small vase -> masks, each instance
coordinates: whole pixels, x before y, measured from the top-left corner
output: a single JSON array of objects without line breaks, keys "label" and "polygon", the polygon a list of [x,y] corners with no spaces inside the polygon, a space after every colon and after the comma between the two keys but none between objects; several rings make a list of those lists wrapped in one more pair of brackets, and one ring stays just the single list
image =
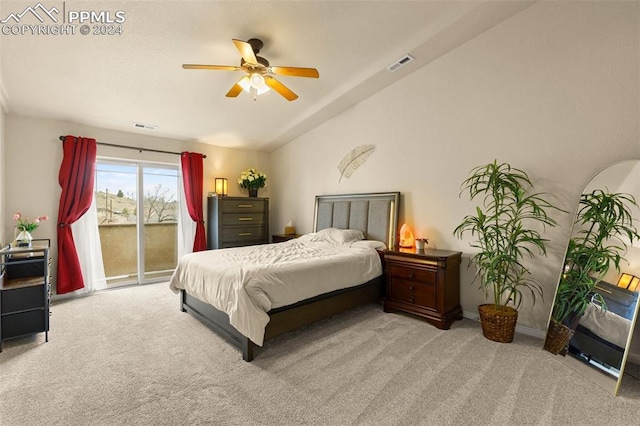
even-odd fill
[{"label": "small vase", "polygon": [[18,247],[31,247],[32,239],[32,238],[31,234],[27,231],[21,231],[16,238],[17,243]]},{"label": "small vase", "polygon": [[248,190],[249,194],[249,197],[257,197],[258,195],[258,189],[250,189]]}]

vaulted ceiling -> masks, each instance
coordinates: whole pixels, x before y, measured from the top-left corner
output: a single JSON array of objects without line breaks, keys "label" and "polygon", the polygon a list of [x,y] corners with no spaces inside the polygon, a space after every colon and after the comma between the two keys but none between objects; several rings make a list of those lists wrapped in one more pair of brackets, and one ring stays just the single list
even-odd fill
[{"label": "vaulted ceiling", "polygon": [[[524,9],[533,2],[432,1],[45,1],[44,7],[58,9],[58,22],[41,22],[31,13],[16,17],[29,7],[36,8],[39,1],[3,1],[0,5],[0,20],[6,20],[0,39],[2,81],[7,110],[19,114],[62,119],[106,128],[202,142],[221,146],[240,147],[269,151],[291,140]],[[237,72],[181,69],[182,63],[240,65],[240,56],[231,39],[262,38],[264,46],[260,53],[274,65],[318,68],[320,79],[280,76],[279,80],[300,96],[291,103],[272,91],[254,98],[245,92],[232,99],[224,96],[243,73]],[[90,34],[82,35],[79,21],[69,22],[71,11],[109,12],[110,20],[124,16],[120,34],[98,35],[92,31],[110,30],[89,23]],[[20,29],[25,25],[77,25],[73,34],[31,35],[31,29]],[[416,59],[396,72],[387,71],[387,66],[408,53]],[[137,129],[134,123],[158,126],[154,129]]]}]

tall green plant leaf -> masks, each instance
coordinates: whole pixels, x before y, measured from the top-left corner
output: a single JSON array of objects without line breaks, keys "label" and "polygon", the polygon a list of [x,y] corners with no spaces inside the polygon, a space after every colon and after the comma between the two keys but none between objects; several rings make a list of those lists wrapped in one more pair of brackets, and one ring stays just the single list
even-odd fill
[{"label": "tall green plant leaf", "polygon": [[511,302],[517,309],[522,302],[523,291],[527,291],[535,304],[537,296],[543,297],[542,285],[532,277],[530,272],[522,263],[523,256],[533,257],[537,254],[546,255],[545,240],[535,228],[535,224],[554,227],[558,223],[548,215],[547,210],[557,210],[562,211],[545,200],[542,193],[532,193],[533,185],[525,172],[506,163],[499,164],[496,159],[494,162],[476,167],[470,171],[470,175],[461,185],[461,195],[467,192],[471,200],[478,198],[482,199],[482,204],[476,207],[476,215],[467,215],[455,229],[453,234],[462,239],[467,232],[478,240],[469,243],[477,252],[471,256],[471,264],[477,267],[475,278],[480,281],[480,287],[487,297],[492,296],[496,309]]},{"label": "tall green plant leaf", "polygon": [[605,189],[596,189],[589,193],[582,193],[573,228],[577,228],[569,242],[562,275],[560,279],[552,314],[553,319],[559,323],[571,323],[573,318],[578,318],[583,315],[592,299],[606,308],[605,302],[595,288],[612,266],[619,271],[621,262],[627,249],[627,243],[621,238],[625,238],[631,243],[640,239],[637,228],[635,227],[632,211],[638,209],[638,204],[632,195],[624,193],[612,193]]}]

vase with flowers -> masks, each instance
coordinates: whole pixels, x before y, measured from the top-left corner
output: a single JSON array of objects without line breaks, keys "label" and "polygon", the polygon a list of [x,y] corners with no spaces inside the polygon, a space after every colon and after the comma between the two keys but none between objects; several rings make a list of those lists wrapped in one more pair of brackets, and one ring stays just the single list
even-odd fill
[{"label": "vase with flowers", "polygon": [[13,218],[16,223],[16,231],[20,231],[19,232],[15,239],[18,247],[31,247],[32,238],[31,233],[37,229],[42,221],[48,220],[48,216],[45,215],[37,217],[32,221],[27,217],[23,216],[20,212],[14,214]]},{"label": "vase with flowers", "polygon": [[266,185],[267,175],[260,171],[254,168],[249,168],[241,173],[240,177],[238,179],[238,183],[240,187],[249,191],[249,197],[257,197],[258,189],[264,188]]}]

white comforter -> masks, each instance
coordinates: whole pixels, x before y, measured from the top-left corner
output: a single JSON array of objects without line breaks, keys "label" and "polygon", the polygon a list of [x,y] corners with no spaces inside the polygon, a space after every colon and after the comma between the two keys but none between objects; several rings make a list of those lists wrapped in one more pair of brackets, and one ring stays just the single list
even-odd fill
[{"label": "white comforter", "polygon": [[328,292],[362,284],[382,274],[380,259],[371,241],[358,241],[337,245],[326,242],[313,242],[304,237],[282,243],[205,251],[184,255],[170,280],[170,288],[177,293],[183,289],[193,296],[228,314],[232,326],[255,343],[262,347],[266,325],[269,321],[268,311]]},{"label": "white comforter", "polygon": [[626,348],[627,342],[629,335],[631,325],[631,321],[610,311],[606,311],[594,303],[590,303],[587,308],[584,315],[580,320],[580,324],[601,338],[621,348]]}]

